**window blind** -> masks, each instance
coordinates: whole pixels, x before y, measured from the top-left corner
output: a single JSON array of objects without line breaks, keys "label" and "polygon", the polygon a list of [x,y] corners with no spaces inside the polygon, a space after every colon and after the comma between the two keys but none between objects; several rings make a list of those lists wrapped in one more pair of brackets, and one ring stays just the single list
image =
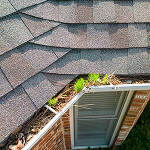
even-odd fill
[{"label": "window blind", "polygon": [[111,136],[117,120],[119,115],[120,109],[121,109],[124,98],[127,92],[122,92],[118,91],[120,92],[103,92],[87,93],[82,96],[75,105],[74,110],[74,114],[75,138],[75,146],[95,146],[108,145]]}]

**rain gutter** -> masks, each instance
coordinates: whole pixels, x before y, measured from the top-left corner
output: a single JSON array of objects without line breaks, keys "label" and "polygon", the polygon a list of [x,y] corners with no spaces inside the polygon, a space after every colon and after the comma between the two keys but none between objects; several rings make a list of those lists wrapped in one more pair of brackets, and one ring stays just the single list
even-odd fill
[{"label": "rain gutter", "polygon": [[29,143],[21,150],[30,150],[41,138],[56,122],[61,118],[59,117],[63,117],[62,116],[75,102],[84,94],[84,90],[83,90],[75,96],[71,101],[67,103],[65,107],[53,117],[47,125],[37,134],[34,138],[29,141]]},{"label": "rain gutter", "polygon": [[48,109],[55,114],[58,114],[58,112],[57,112],[52,108],[49,106],[45,104],[44,106]]},{"label": "rain gutter", "polygon": [[[30,150],[42,137],[52,126],[56,123],[69,108],[85,93],[92,92],[97,92],[114,91],[128,91],[145,90],[150,90],[150,83],[146,83],[142,84],[131,84],[109,85],[96,86],[92,86],[87,88],[82,88],[84,89],[73,98],[72,99],[71,101],[67,103],[65,107],[59,112],[58,113],[53,111],[53,109],[52,112],[57,113],[43,129],[32,139],[29,142],[22,150]],[[128,100],[127,104],[127,106],[129,102]],[[115,136],[116,135],[114,135],[113,140]],[[110,146],[112,142],[113,141],[111,141]],[[51,109],[53,108],[49,108]],[[119,128],[119,125],[118,126]]]}]

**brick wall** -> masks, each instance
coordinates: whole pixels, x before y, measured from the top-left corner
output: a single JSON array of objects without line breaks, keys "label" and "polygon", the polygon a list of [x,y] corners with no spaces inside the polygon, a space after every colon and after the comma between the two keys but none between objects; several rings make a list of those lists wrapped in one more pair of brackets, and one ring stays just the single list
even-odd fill
[{"label": "brick wall", "polygon": [[123,122],[118,133],[118,135],[115,140],[114,145],[121,145],[123,141],[124,141],[135,124],[139,118],[145,107],[150,98],[150,91],[137,91],[134,96],[131,102],[125,117],[124,118]]},{"label": "brick wall", "polygon": [[71,149],[71,140],[70,127],[70,120],[69,109],[62,117],[63,126],[64,132],[64,136],[66,149]]},{"label": "brick wall", "polygon": [[70,130],[70,121],[69,110],[61,117],[63,118],[60,118],[44,136],[30,149],[33,150],[65,150],[67,147],[67,149],[71,149],[71,145]]},{"label": "brick wall", "polygon": [[64,138],[63,129],[62,123],[61,119],[59,119],[46,134],[30,149],[33,150],[65,150]]}]

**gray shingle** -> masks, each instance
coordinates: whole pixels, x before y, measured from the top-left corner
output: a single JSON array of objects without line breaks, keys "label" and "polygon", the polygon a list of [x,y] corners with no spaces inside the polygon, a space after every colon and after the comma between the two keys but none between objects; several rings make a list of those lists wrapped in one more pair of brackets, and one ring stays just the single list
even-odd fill
[{"label": "gray shingle", "polygon": [[[47,32],[42,35],[37,37],[30,41],[32,43],[34,43],[42,45],[52,46],[52,31],[51,30]],[[57,26],[56,28],[58,28]]]},{"label": "gray shingle", "polygon": [[109,22],[115,22],[116,15],[115,14],[115,8],[114,1],[110,0],[93,0],[93,13],[94,23]]},{"label": "gray shingle", "polygon": [[38,73],[40,74],[37,74],[29,79],[30,80],[25,81],[22,85],[23,86],[25,90],[28,94],[37,107],[40,108],[51,98],[57,93],[56,89],[55,88],[46,78],[42,73]]},{"label": "gray shingle", "polygon": [[148,60],[148,52],[146,48],[132,48],[134,49],[129,49],[128,52],[128,73],[135,74],[146,73],[150,73],[150,64]]},{"label": "gray shingle", "polygon": [[56,69],[58,65],[58,60],[43,70],[42,71],[42,72],[51,73],[57,73],[57,69]]},{"label": "gray shingle", "polygon": [[21,50],[22,50],[23,57],[25,58],[28,63],[30,63],[36,72],[40,71],[47,67],[58,59],[52,50],[52,48],[50,47],[39,45],[28,43],[24,45],[19,48]]},{"label": "gray shingle", "polygon": [[134,21],[137,22],[150,22],[150,1],[148,0],[141,0],[143,1],[139,0],[133,0],[133,4],[134,14]]},{"label": "gray shingle", "polygon": [[16,11],[15,10],[8,0],[1,0],[0,3],[0,17],[2,17],[12,13]]},{"label": "gray shingle", "polygon": [[129,47],[147,47],[148,45],[148,40],[146,28],[146,24],[129,24],[128,27],[128,35],[129,43]]},{"label": "gray shingle", "polygon": [[108,28],[108,24],[88,24],[87,27],[87,47],[90,48],[109,48],[110,46],[110,42]]},{"label": "gray shingle", "polygon": [[71,1],[59,1],[59,20],[60,22],[69,23],[76,23],[76,12],[75,14],[76,2],[75,4],[74,0],[69,0]]},{"label": "gray shingle", "polygon": [[102,70],[103,74],[110,74],[114,72],[116,74],[127,74],[127,66],[128,60],[127,55],[128,57],[128,53],[127,49],[123,49],[119,50],[115,49],[116,50],[102,50],[102,68],[103,68]]},{"label": "gray shingle", "polygon": [[69,42],[70,40],[68,30],[68,26],[64,24],[61,25],[57,28],[54,29],[52,33],[52,46],[61,47],[69,47]]},{"label": "gray shingle", "polygon": [[36,38],[32,41],[31,42],[43,45],[51,46],[62,47],[69,47],[69,40],[70,42],[68,31],[68,26],[64,24],[61,25],[57,27],[53,30],[46,33],[42,35],[37,38]]},{"label": "gray shingle", "polygon": [[0,41],[1,48],[0,53],[1,54],[2,54],[22,44],[33,38],[31,34],[24,24],[19,16],[20,15],[15,14],[1,20],[0,23],[0,29],[1,31],[0,36],[2,41]]},{"label": "gray shingle", "polygon": [[[24,90],[20,85],[19,87],[18,87],[6,95],[1,98],[0,101],[0,105],[4,108],[1,113],[2,117],[1,123],[2,121],[3,126],[1,126],[1,136],[2,134],[5,138],[14,130],[21,124],[25,122],[36,110],[37,112],[37,110],[29,98],[26,94]],[[7,118],[4,118],[5,117]]]},{"label": "gray shingle", "polygon": [[68,53],[71,49],[60,48],[52,47],[52,49],[57,56],[59,58]]},{"label": "gray shingle", "polygon": [[69,29],[70,43],[70,47],[73,48],[86,48],[87,46],[87,35],[86,37],[87,29],[87,25],[83,24],[73,24],[75,25],[71,24],[73,25],[69,25]]},{"label": "gray shingle", "polygon": [[148,37],[148,46],[150,46],[150,22],[148,25],[147,23],[147,27]]},{"label": "gray shingle", "polygon": [[0,71],[0,97],[4,95],[13,89],[12,88],[11,86],[2,72],[1,68]]},{"label": "gray shingle", "polygon": [[[150,69],[150,48],[147,48],[148,57],[148,61],[149,67]],[[150,70],[149,68],[149,72],[150,74]]]},{"label": "gray shingle", "polygon": [[33,35],[35,37],[40,35],[52,29],[60,24],[60,23],[55,22],[51,21],[48,21],[41,19],[33,17],[23,14],[20,13],[19,15],[20,15],[23,21],[29,29]]},{"label": "gray shingle", "polygon": [[3,104],[0,104],[0,113],[1,111],[0,116],[0,121],[1,119],[0,126],[0,142],[2,142],[8,135],[9,137],[9,135],[14,129],[15,124],[12,120],[10,116],[12,114],[10,113],[4,109],[5,108],[1,105]]},{"label": "gray shingle", "polygon": [[5,54],[0,57],[0,65],[4,73],[14,88],[15,87],[17,86],[29,78],[33,75],[35,74],[35,72],[32,66],[26,61],[18,50],[13,50]]},{"label": "gray shingle", "polygon": [[80,23],[92,23],[93,21],[93,0],[86,0],[82,1],[80,0],[76,0],[77,5],[76,10],[77,22]]},{"label": "gray shingle", "polygon": [[20,10],[20,9],[28,7],[45,1],[47,0],[31,0],[33,1],[29,0],[18,0],[20,1],[16,0],[9,0],[15,8],[15,9]]},{"label": "gray shingle", "polygon": [[101,50],[81,50],[81,59],[80,63],[81,67],[81,74],[97,73],[102,73],[102,69],[101,56]]},{"label": "gray shingle", "polygon": [[57,61],[56,70],[57,68],[57,73],[60,74],[80,74],[81,70],[81,63],[80,65],[81,55],[80,50],[71,50],[71,51],[62,57]]},{"label": "gray shingle", "polygon": [[118,0],[113,1],[115,2],[115,6],[116,18],[116,22],[123,23],[129,23],[134,22],[134,14],[132,5],[133,6],[132,0],[124,0],[126,1]]},{"label": "gray shingle", "polygon": [[[41,71],[45,73],[50,73],[65,74],[79,74],[81,70],[81,64],[80,64],[81,62],[80,61],[81,57],[80,50],[70,50],[69,48],[69,52],[62,57],[60,58],[55,62],[43,70]],[[55,48],[54,51],[55,53]]]},{"label": "gray shingle", "polygon": [[0,133],[0,141],[1,143],[4,139],[4,138]]},{"label": "gray shingle", "polygon": [[128,36],[128,25],[126,24],[109,24],[108,27],[109,27],[110,43],[110,47],[113,48],[127,48],[129,47]]},{"label": "gray shingle", "polygon": [[60,74],[62,75],[58,74],[52,74],[44,73],[44,75],[55,88],[57,91],[58,92],[62,89],[70,82],[77,76],[75,75],[66,75]]},{"label": "gray shingle", "polygon": [[59,10],[58,1],[52,0],[48,0],[50,1],[47,1],[38,5],[34,7],[25,9],[26,10],[22,10],[22,12],[36,17],[43,18],[45,19],[58,21],[59,19]]}]

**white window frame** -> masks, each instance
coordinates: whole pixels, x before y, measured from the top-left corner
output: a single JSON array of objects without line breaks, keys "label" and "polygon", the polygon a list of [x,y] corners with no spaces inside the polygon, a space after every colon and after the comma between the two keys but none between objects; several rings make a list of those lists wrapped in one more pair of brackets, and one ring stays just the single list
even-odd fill
[{"label": "white window frame", "polygon": [[[115,128],[110,141],[109,145],[105,145],[99,146],[102,147],[103,148],[112,146],[112,145],[114,141],[118,131],[121,125],[125,114],[132,98],[134,93],[134,90],[129,90],[131,91],[125,90],[120,90],[122,89],[116,91],[127,91],[129,92],[126,99],[124,103],[124,105],[122,109],[119,117]],[[87,146],[75,146],[75,142],[74,144],[75,138],[74,140],[75,134],[74,119],[73,110],[73,106],[72,106],[69,111],[70,113],[70,124],[71,140],[71,145],[72,149],[86,149],[89,147]],[[99,90],[92,89],[89,91],[86,92],[106,92],[106,90],[102,90],[99,91]],[[98,148],[100,147],[98,146],[90,146],[90,148]],[[113,91],[111,90],[107,90],[108,91]]]}]

